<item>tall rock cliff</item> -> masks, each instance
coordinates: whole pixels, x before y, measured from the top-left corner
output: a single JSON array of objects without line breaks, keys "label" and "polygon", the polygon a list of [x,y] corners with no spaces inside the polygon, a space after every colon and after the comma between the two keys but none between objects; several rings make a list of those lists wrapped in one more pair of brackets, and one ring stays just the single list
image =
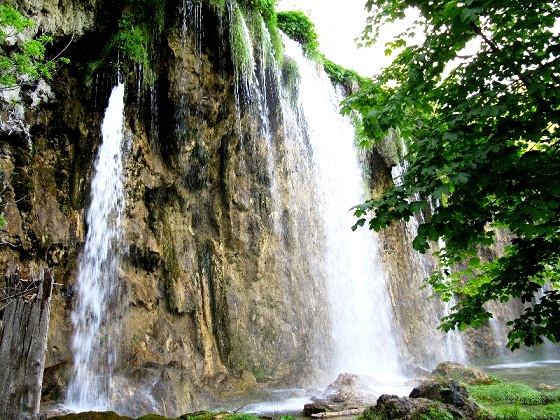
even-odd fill
[{"label": "tall rock cliff", "polygon": [[[298,233],[292,230],[283,237],[273,234],[270,210],[270,184],[260,122],[247,91],[236,92],[226,10],[202,2],[166,2],[166,28],[155,38],[151,82],[137,65],[122,65],[119,72],[91,72],[89,65],[100,57],[118,18],[129,5],[124,2],[66,2],[22,2],[15,5],[44,29],[56,35],[56,42],[48,53],[55,54],[70,43],[63,53],[71,61],[57,72],[53,80],[18,89],[19,99],[24,105],[18,122],[23,129],[1,131],[4,213],[8,221],[2,233],[1,270],[31,271],[50,266],[57,284],[53,298],[45,380],[46,399],[64,400],[64,389],[72,364],[70,315],[76,303],[76,283],[78,264],[88,227],[85,222],[95,155],[100,143],[100,124],[111,88],[119,76],[126,85],[124,173],[126,202],[122,228],[125,246],[120,256],[120,327],[116,341],[118,356],[114,376],[119,392],[111,406],[133,415],[153,411],[179,413],[210,406],[216,397],[254,387],[257,377],[282,383],[310,383],[323,357],[315,349],[328,344],[320,284],[314,297],[298,293],[298,280],[312,278],[307,260],[298,258]],[[273,99],[280,92],[270,86],[270,114],[278,112]],[[275,117],[272,129],[281,140],[282,121]]]}]

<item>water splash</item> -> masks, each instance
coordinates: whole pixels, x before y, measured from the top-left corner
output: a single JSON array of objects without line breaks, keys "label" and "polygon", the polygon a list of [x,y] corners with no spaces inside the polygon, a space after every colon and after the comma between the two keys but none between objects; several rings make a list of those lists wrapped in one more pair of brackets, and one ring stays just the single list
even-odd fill
[{"label": "water splash", "polygon": [[118,306],[116,297],[118,288],[117,269],[119,233],[121,215],[124,205],[124,197],[122,175],[122,149],[124,114],[124,83],[113,88],[101,127],[102,139],[95,165],[95,171],[91,185],[91,202],[87,215],[87,232],[84,251],[80,259],[76,290],[77,298],[75,308],[71,316],[74,329],[74,336],[72,346],[74,357],[74,368],[73,377],[68,387],[67,406],[71,409],[106,410],[109,405],[112,371],[115,361],[115,349],[113,340],[116,335],[115,313]]}]

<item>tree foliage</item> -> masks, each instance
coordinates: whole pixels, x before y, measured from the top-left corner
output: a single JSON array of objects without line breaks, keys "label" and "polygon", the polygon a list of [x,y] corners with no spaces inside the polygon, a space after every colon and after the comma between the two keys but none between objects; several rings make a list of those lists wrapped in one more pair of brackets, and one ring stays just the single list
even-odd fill
[{"label": "tree foliage", "polygon": [[[445,300],[457,295],[460,299],[440,328],[447,330],[481,325],[492,316],[486,309],[489,301],[505,302],[514,297],[532,305],[517,319],[510,321],[509,348],[541,344],[545,337],[555,342],[560,341],[560,294],[556,289],[560,282],[560,141],[560,45],[558,33],[554,28],[560,17],[560,1],[512,0],[368,0],[366,7],[371,14],[363,35],[365,44],[374,42],[382,24],[404,17],[408,7],[420,9],[421,19],[387,46],[389,50],[398,49],[400,53],[375,81],[365,84],[360,92],[345,102],[344,111],[356,110],[361,114],[365,130],[371,139],[378,141],[392,129],[398,129],[407,144],[406,167],[402,180],[380,197],[356,206],[357,227],[368,223],[371,229],[379,230],[398,220],[407,220],[428,207],[428,197],[434,203],[433,216],[420,226],[413,245],[416,250],[425,253],[434,241],[442,239],[446,246],[437,252],[442,268],[428,280]],[[494,243],[495,229],[508,229],[514,236],[504,256],[485,263],[479,259],[480,249]],[[412,44],[407,36],[419,28],[424,32],[425,40],[419,45]],[[460,271],[446,269],[460,264],[467,269]]]},{"label": "tree foliage", "polygon": [[24,41],[10,41],[10,38],[17,36],[27,29],[35,26],[34,22],[24,16],[11,6],[7,5],[0,5],[0,87],[7,88],[12,87],[25,78],[29,79],[33,81],[41,77],[50,79],[57,67],[58,59],[66,63],[68,59],[62,58],[53,60],[49,60],[45,58],[46,45],[53,40],[51,36],[43,34],[35,38],[30,38]]}]

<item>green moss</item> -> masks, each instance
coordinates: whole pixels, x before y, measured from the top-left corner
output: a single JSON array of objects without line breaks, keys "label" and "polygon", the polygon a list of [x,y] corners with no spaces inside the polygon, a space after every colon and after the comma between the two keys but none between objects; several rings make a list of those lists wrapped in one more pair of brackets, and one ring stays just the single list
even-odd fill
[{"label": "green moss", "polygon": [[257,382],[261,383],[266,381],[266,379],[270,376],[266,369],[260,366],[253,369],[253,373]]},{"label": "green moss", "polygon": [[489,385],[473,385],[467,387],[473,399],[494,414],[497,419],[509,420],[510,419],[544,420],[551,419],[560,419],[560,391],[539,391],[532,388],[530,386],[518,383],[497,383]]},{"label": "green moss", "polygon": [[277,14],[275,8],[276,0],[239,0],[239,4],[245,13],[245,15],[250,17],[253,22],[251,33],[254,37],[255,43],[266,49],[265,54],[271,53],[275,58],[278,63],[282,63],[283,52],[283,48],[278,26]]},{"label": "green moss", "polygon": [[262,16],[265,21],[272,19],[276,15],[275,6],[275,0],[238,0],[239,5],[240,5],[246,10],[252,10],[258,12]]},{"label": "green moss", "polygon": [[527,385],[516,383],[499,383],[501,384],[483,385],[478,385],[468,386],[468,390],[477,401],[489,403],[516,403],[526,405],[536,405],[560,402],[560,391],[538,391]]},{"label": "green moss", "polygon": [[121,416],[113,412],[84,412],[82,413],[77,413],[60,416],[51,417],[50,420],[130,420],[130,417]]},{"label": "green moss", "polygon": [[[248,23],[251,36],[255,45],[262,49],[263,56],[267,61],[269,57],[274,57],[277,63],[281,63],[283,59],[283,47],[280,35],[277,26],[276,14],[274,14],[269,19],[265,19],[262,14],[253,11],[244,12]],[[264,65],[268,66],[270,63],[266,61]]]},{"label": "green moss", "polygon": [[253,56],[250,34],[241,8],[234,2],[231,7],[231,32],[230,39],[232,52],[232,56],[236,77],[241,78],[243,75],[247,81],[250,81],[253,76],[253,72],[255,64]]},{"label": "green moss", "polygon": [[278,27],[277,16],[275,15],[271,20],[265,21],[270,37],[271,46],[278,65],[281,65],[283,61],[283,46],[280,34]]},{"label": "green moss", "polygon": [[283,84],[286,88],[290,96],[290,99],[294,101],[297,100],[297,94],[301,78],[298,65],[296,61],[290,57],[285,57],[285,58],[282,64],[282,78]]},{"label": "green moss", "polygon": [[226,5],[226,0],[209,0],[209,4],[214,7],[218,8],[220,10],[224,10]]},{"label": "green moss", "polygon": [[427,413],[421,413],[413,417],[412,420],[453,420],[454,418],[452,414],[443,407],[432,407],[434,406],[428,408]]}]

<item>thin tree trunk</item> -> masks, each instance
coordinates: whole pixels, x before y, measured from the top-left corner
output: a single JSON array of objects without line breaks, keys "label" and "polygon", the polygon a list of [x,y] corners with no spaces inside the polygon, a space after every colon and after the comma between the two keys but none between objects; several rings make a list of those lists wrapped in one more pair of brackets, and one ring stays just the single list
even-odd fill
[{"label": "thin tree trunk", "polygon": [[[12,274],[10,279],[12,290],[18,290],[17,297],[3,302],[4,310],[0,335],[0,417],[14,419],[37,418],[39,412],[42,382],[47,344],[47,337],[50,314],[51,291],[53,284],[52,272],[41,269],[38,277],[29,280],[20,278]],[[17,288],[17,284],[23,284],[28,293],[21,294],[22,290]]]}]

